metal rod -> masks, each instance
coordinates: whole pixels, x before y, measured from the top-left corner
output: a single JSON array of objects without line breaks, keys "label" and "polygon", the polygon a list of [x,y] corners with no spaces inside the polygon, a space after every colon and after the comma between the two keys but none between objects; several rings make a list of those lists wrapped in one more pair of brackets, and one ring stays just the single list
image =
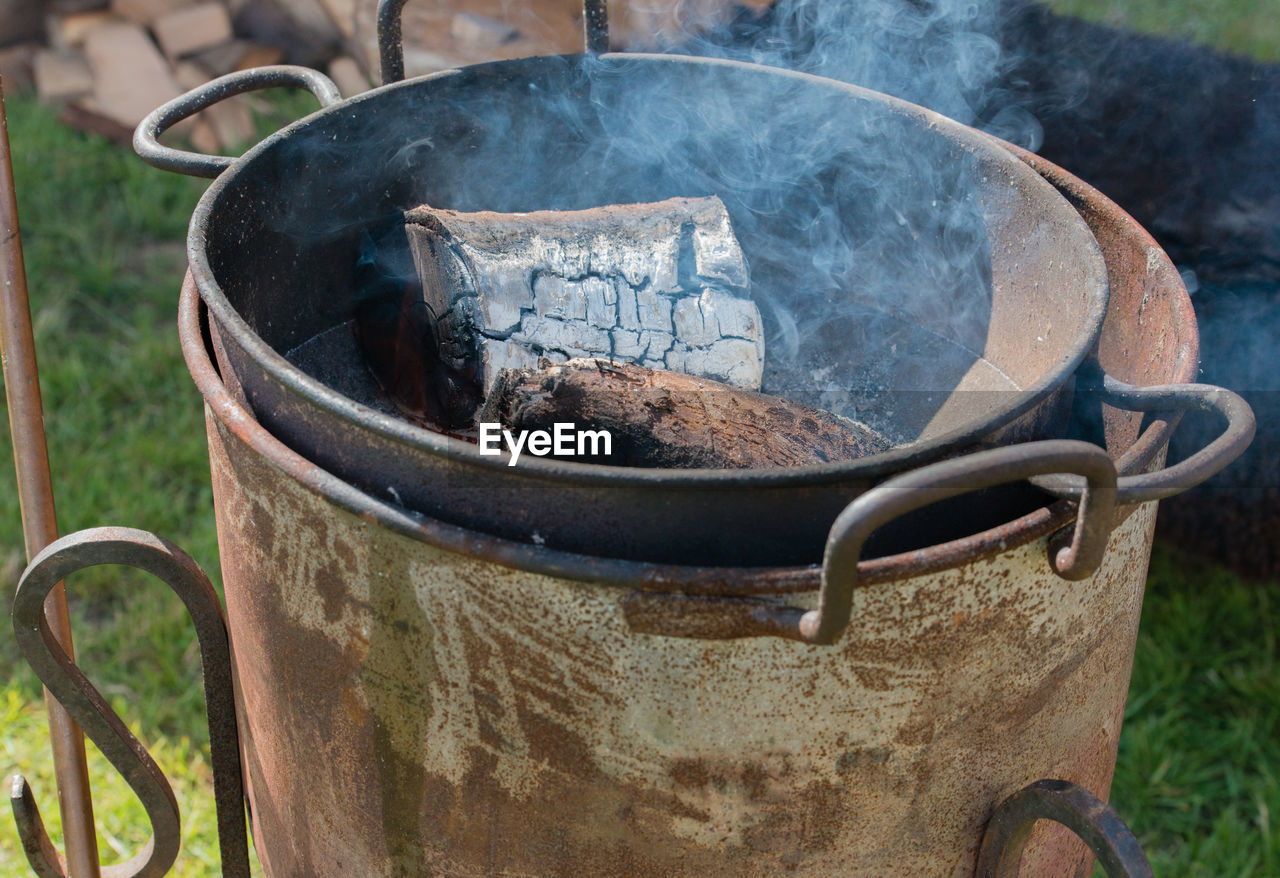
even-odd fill
[{"label": "metal rod", "polygon": [[609,42],[609,25],[607,5],[607,0],[584,0],[584,36],[585,48],[588,53],[595,54],[607,53],[610,49]]},{"label": "metal rod", "polygon": [[[29,560],[58,537],[30,311],[22,251],[3,86],[0,80],[0,349],[13,445],[26,553]],[[100,878],[99,862],[82,731],[46,690],[45,694],[65,844],[68,873],[71,878]],[[72,638],[64,590],[60,582],[46,600],[45,612],[51,629],[67,654],[72,656]]]}]

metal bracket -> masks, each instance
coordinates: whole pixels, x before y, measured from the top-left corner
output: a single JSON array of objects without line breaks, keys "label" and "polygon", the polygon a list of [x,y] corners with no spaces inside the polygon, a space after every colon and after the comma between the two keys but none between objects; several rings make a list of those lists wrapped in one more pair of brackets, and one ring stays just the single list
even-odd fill
[{"label": "metal bracket", "polygon": [[[1125,383],[1108,375],[1102,375],[1100,393],[1103,402],[1121,409],[1142,412],[1160,412],[1196,410],[1218,414],[1226,423],[1221,434],[1210,443],[1181,462],[1153,472],[1120,477],[1117,484],[1117,505],[1125,506],[1165,499],[1184,492],[1212,477],[1240,456],[1250,444],[1256,431],[1256,419],[1250,406],[1242,397],[1224,388],[1201,384],[1178,384],[1141,387]],[[1032,480],[1037,487],[1062,499],[1077,500],[1085,486],[1079,478],[1068,475],[1047,475]],[[1088,392],[1089,388],[1080,387],[1078,393]]]},{"label": "metal bracket", "polygon": [[1153,878],[1151,867],[1136,837],[1113,809],[1084,788],[1064,780],[1041,780],[1010,796],[997,807],[990,820],[981,844],[975,878],[1019,878],[1024,846],[1036,821],[1043,819],[1055,821],[1069,828],[1087,844],[1110,878]]},{"label": "metal bracket", "polygon": [[1048,440],[983,451],[943,461],[893,477],[851,501],[831,526],[825,550],[818,610],[806,610],[755,599],[634,592],[623,608],[632,630],[643,633],[711,639],[772,636],[825,645],[835,644],[849,625],[853,593],[858,581],[858,565],[864,543],[877,528],[908,512],[959,495],[1049,473],[1074,473],[1084,477],[1086,488],[1081,497],[1074,530],[1068,544],[1049,540],[1049,561],[1056,573],[1067,580],[1081,580],[1093,574],[1102,562],[1113,518],[1117,477],[1113,462],[1102,448],[1086,442],[1070,440]]},{"label": "metal bracket", "polygon": [[[402,81],[405,77],[402,25],[402,12],[408,0],[380,0],[377,10],[377,30],[382,80],[384,85]],[[607,0],[584,0],[584,42],[586,53],[597,54],[609,51],[609,32]]]},{"label": "metal bracket", "polygon": [[[179,548],[145,531],[111,527],[80,531],[53,542],[32,561],[19,582],[13,610],[13,624],[18,645],[37,676],[119,772],[140,799],[152,825],[152,836],[142,851],[127,862],[102,869],[102,878],[161,878],[177,858],[181,837],[178,804],[160,768],[53,636],[44,613],[44,599],[54,586],[75,571],[102,564],[135,566],[160,578],[181,598],[194,623],[200,649],[209,726],[212,769],[223,877],[249,878],[248,845],[228,636],[217,594],[198,564]],[[18,830],[30,864],[40,878],[67,878],[66,870],[49,839],[26,780],[16,777],[10,795]]]}]

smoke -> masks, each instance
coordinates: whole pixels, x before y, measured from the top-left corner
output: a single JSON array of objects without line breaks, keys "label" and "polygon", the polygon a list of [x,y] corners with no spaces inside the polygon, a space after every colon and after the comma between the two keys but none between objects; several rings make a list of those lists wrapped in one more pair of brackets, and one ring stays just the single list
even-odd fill
[{"label": "smoke", "polygon": [[[670,51],[789,68],[827,78],[823,81],[735,66],[630,60],[626,55],[577,60],[552,57],[465,69],[419,85],[365,96],[327,125],[305,126],[275,146],[272,168],[288,196],[257,200],[271,233],[299,242],[301,269],[314,272],[345,248],[353,265],[360,257],[359,230],[422,203],[461,211],[574,209],[677,197],[720,196],[751,264],[752,292],[766,321],[766,387],[861,418],[873,408],[902,424],[901,406],[874,397],[884,391],[945,395],[977,367],[985,369],[984,389],[1015,390],[1021,380],[984,361],[992,315],[994,235],[1010,230],[1018,196],[1001,190],[1000,171],[926,115],[833,85],[831,78],[889,93],[1034,147],[1040,129],[1018,103],[1003,101],[1002,75],[1012,62],[1000,48],[995,0],[784,0],[762,16],[745,12],[709,37],[669,36]],[[351,269],[316,276],[305,295],[350,300]],[[1022,265],[1005,283],[1029,283],[1035,268]],[[878,428],[910,439],[928,417],[927,410],[906,431]]]},{"label": "smoke", "polygon": [[889,94],[926,107],[1035,151],[1041,140],[1040,124],[1017,95],[1007,87],[1008,72],[1016,67],[1021,55],[1002,40],[1008,4],[999,0],[872,0],[868,2],[832,2],[828,0],[783,0],[759,14],[739,6],[737,15],[723,26],[706,30],[706,15],[682,17],[691,27],[668,42],[667,51],[743,60],[815,74]]}]

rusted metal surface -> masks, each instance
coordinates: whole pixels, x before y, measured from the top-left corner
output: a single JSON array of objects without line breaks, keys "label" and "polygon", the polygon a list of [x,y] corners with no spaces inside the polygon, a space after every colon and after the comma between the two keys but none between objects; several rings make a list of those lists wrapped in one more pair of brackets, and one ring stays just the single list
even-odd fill
[{"label": "rusted metal surface", "polygon": [[[0,86],[0,353],[13,447],[26,553],[28,561],[57,537],[57,527],[22,246],[3,90]],[[47,691],[45,697],[66,847],[66,862],[75,878],[93,878],[98,875],[98,853],[82,731]],[[74,651],[65,593],[60,583],[51,589],[45,610],[49,624],[62,648],[70,654]],[[22,823],[21,806],[27,799],[13,798],[15,817]]]},{"label": "rusted metal surface", "polygon": [[[126,862],[101,869],[104,878],[157,878],[166,874],[179,853],[181,830],[177,803],[159,767],[55,638],[42,610],[46,596],[63,578],[79,570],[104,563],[135,566],[160,578],[182,599],[194,623],[200,649],[211,740],[211,758],[223,877],[246,878],[250,875],[229,644],[220,604],[211,583],[191,558],[170,543],[143,531],[112,527],[80,531],[53,542],[32,561],[19,582],[13,610],[14,633],[19,646],[33,670],[57,700],[81,726],[140,798],[154,833],[142,850]],[[64,878],[69,874],[50,843],[33,796],[20,777],[10,793],[25,851],[37,875]]]},{"label": "rusted metal surface", "polygon": [[[1071,518],[1067,503],[957,545],[862,564],[880,585],[856,589],[850,634],[830,649],[768,639],[713,643],[634,634],[624,608],[636,589],[758,592],[775,586],[775,601],[814,607],[817,569],[716,571],[611,562],[536,550],[432,522],[356,492],[275,441],[221,388],[204,346],[192,283],[183,296],[183,349],[209,407],[210,449],[230,622],[235,632],[246,765],[259,853],[269,874],[561,874],[769,874],[809,869],[815,874],[974,874],[979,840],[992,803],[1043,776],[1064,777],[1104,796],[1109,786],[1141,600],[1154,506],[1139,507],[1121,521],[1096,576],[1066,584],[1045,564],[1048,531]],[[1023,856],[1031,875],[1076,875],[1089,853],[1067,830],[1046,825],[1031,836]],[[333,764],[334,784],[316,785],[308,765]],[[944,559],[958,568],[920,573]]]},{"label": "rusted metal surface", "polygon": [[[1111,200],[1054,164],[1007,142],[1004,146],[1048,180],[1085,219],[1105,256],[1111,289],[1107,314],[1092,357],[1107,375],[1133,385],[1189,384],[1195,381],[1199,370],[1199,340],[1191,300],[1176,268],[1152,236]],[[1099,399],[1098,414],[1107,447],[1127,448],[1118,468],[1122,475],[1146,471],[1157,454],[1162,454],[1181,416],[1181,411],[1145,413],[1120,409]]]},{"label": "rusted metal surface", "polygon": [[[206,401],[216,509],[239,682],[242,737],[259,854],[269,874],[780,874],[972,875],[991,807],[1040,777],[1060,777],[1105,798],[1111,779],[1148,558],[1155,504],[1122,509],[1098,573],[1078,583],[1063,582],[1045,562],[1051,532],[1072,521],[1073,505],[1063,502],[969,539],[859,564],[850,631],[825,649],[772,638],[711,642],[631,632],[625,608],[638,592],[731,595],[808,610],[815,607],[819,568],[704,569],[590,558],[504,541],[426,519],[361,493],[285,447],[258,425],[221,384],[209,358],[190,278],[182,303],[183,352]],[[1117,228],[1103,248],[1123,294],[1112,299],[1119,313],[1151,318],[1114,327],[1098,348],[1113,375],[1151,383],[1187,381],[1194,369],[1195,325],[1175,271],[1094,192],[1080,188],[1084,206]],[[1106,447],[1123,472],[1160,465],[1171,424],[1102,408]],[[1029,875],[1054,876],[1087,872],[1088,850],[1065,827],[1040,824],[1028,838],[1021,859]],[[326,764],[332,783],[316,784],[315,764]],[[1145,259],[1145,274],[1123,271]]]},{"label": "rusted metal surface", "polygon": [[[634,634],[623,609],[631,590],[537,575],[435,548],[339,510],[283,474],[210,414],[211,457],[230,622],[235,632],[246,758],[259,856],[270,874],[781,874],[971,874],[990,801],[1045,775],[1065,777],[1104,794],[1109,783],[1136,631],[1154,508],[1145,507],[1121,525],[1097,576],[1068,585],[1047,568],[1044,539],[966,567],[854,592],[855,625],[839,644],[823,649],[775,639],[710,642]],[[1084,857],[1072,841],[1048,834],[1031,839],[1048,866],[1035,875],[1072,875]],[[327,765],[328,783],[316,783],[314,764]]]},{"label": "rusted metal surface", "polygon": [[1114,810],[1087,790],[1069,782],[1058,780],[1043,780],[1030,785],[1002,802],[992,815],[980,849],[977,878],[1017,878],[1022,875],[1021,860],[1025,844],[1037,820],[1051,820],[1067,827],[1087,843],[1110,878],[1152,878],[1153,871],[1137,839]]},{"label": "rusted metal surface", "polygon": [[22,774],[10,777],[10,800],[20,841],[30,867],[37,878],[66,878],[65,861],[54,846],[44,829],[35,797]]}]

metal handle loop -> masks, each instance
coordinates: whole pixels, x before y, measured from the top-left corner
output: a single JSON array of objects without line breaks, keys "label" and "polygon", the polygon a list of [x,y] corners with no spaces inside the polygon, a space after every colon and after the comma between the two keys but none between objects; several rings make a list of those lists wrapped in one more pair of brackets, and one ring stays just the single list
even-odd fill
[{"label": "metal handle loop", "polygon": [[[1226,427],[1216,439],[1181,462],[1155,472],[1121,477],[1117,484],[1117,504],[1124,506],[1164,499],[1182,493],[1212,477],[1241,455],[1251,443],[1256,430],[1256,420],[1251,408],[1242,397],[1221,387],[1199,384],[1181,384],[1141,387],[1127,384],[1108,375],[1103,375],[1102,397],[1105,402],[1122,409],[1145,412],[1195,410],[1216,413],[1226,420]],[[1084,484],[1077,476],[1049,475],[1032,480],[1037,487],[1060,498],[1074,500],[1080,497]]]},{"label": "metal handle loop", "polygon": [[1050,543],[1050,562],[1057,573],[1065,579],[1080,580],[1092,574],[1102,562],[1114,510],[1116,474],[1113,463],[1104,450],[1089,443],[1070,440],[1049,440],[984,451],[937,463],[894,477],[854,499],[837,518],[829,533],[824,557],[819,608],[804,613],[796,622],[799,638],[811,643],[833,644],[849,624],[853,592],[857,582],[857,567],[865,542],[876,529],[908,512],[959,495],[1047,473],[1068,472],[1082,474],[1088,486],[1081,500],[1071,544],[1062,548]]},{"label": "metal handle loop", "polygon": [[904,514],[942,500],[1047,473],[1071,472],[1083,475],[1087,484],[1068,545],[1055,538],[1049,541],[1049,561],[1058,576],[1074,581],[1095,573],[1103,558],[1113,519],[1117,475],[1114,465],[1104,449],[1084,441],[1049,440],[983,451],[939,462],[894,477],[854,499],[839,515],[830,529],[825,549],[818,609],[808,611],[751,598],[632,592],[623,608],[632,631],[659,635],[708,639],[774,636],[827,646],[836,643],[849,624],[858,566],[864,544],[876,529]]},{"label": "metal handle loop", "polygon": [[186,93],[154,110],[143,120],[135,131],[133,145],[136,153],[149,164],[160,169],[198,177],[215,178],[236,161],[235,157],[207,155],[164,146],[159,143],[159,136],[175,124],[221,101],[238,94],[274,87],[299,87],[310,91],[324,108],[343,101],[337,86],[326,76],[309,68],[291,65],[277,65],[253,68],[224,75]]},{"label": "metal handle loop", "polygon": [[[408,0],[380,0],[377,10],[377,30],[382,80],[384,85],[402,81],[405,77],[402,25],[402,12]],[[607,0],[584,0],[584,42],[586,52],[594,54],[609,52],[609,30],[607,8]]]},{"label": "metal handle loop", "polygon": [[1055,821],[1069,828],[1087,844],[1110,878],[1154,878],[1151,866],[1135,836],[1114,810],[1087,790],[1075,784],[1060,780],[1041,780],[1012,795],[997,807],[990,820],[981,844],[976,873],[977,878],[1019,878],[1024,846],[1036,821],[1043,819]]},{"label": "metal handle loop", "polygon": [[[210,735],[211,758],[223,876],[247,878],[250,874],[229,645],[218,596],[200,567],[178,547],[144,531],[125,528],[97,528],[74,533],[52,543],[31,562],[19,582],[13,610],[13,624],[18,645],[37,676],[119,772],[140,799],[152,825],[152,835],[144,849],[127,862],[102,869],[103,878],[161,878],[176,860],[181,839],[179,810],[171,788],[156,763],[54,638],[44,615],[44,599],[56,584],[77,570],[102,564],[121,564],[139,568],[165,581],[183,601],[194,623],[200,648]],[[24,779],[18,776],[11,787],[11,802],[22,843],[34,871],[42,878],[66,878],[65,868],[48,838],[34,799]]]}]

